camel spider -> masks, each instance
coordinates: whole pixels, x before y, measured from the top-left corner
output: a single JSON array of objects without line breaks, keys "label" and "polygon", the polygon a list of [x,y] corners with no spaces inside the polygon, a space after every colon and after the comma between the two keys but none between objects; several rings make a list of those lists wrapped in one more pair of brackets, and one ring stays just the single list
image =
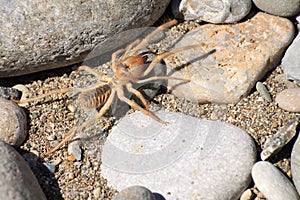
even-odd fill
[{"label": "camel spider", "polygon": [[[147,67],[145,64],[145,57],[142,55],[137,55],[138,51],[145,48],[152,37],[164,29],[168,28],[176,24],[177,20],[173,20],[161,25],[142,40],[138,39],[133,42],[123,49],[118,50],[112,54],[112,69],[114,73],[113,77],[106,76],[87,66],[80,66],[77,71],[85,71],[94,76],[98,80],[98,84],[91,88],[69,88],[57,89],[36,97],[20,101],[14,100],[18,103],[24,103],[41,99],[45,97],[53,94],[71,92],[79,92],[78,99],[86,108],[101,108],[97,114],[92,118],[82,123],[79,127],[75,127],[70,130],[70,134],[66,137],[55,147],[44,155],[48,155],[60,148],[65,143],[72,139],[77,133],[81,132],[84,128],[89,126],[104,115],[108,111],[112,104],[115,97],[117,97],[122,101],[126,103],[130,106],[140,111],[163,125],[167,125],[167,123],[158,117],[152,112],[149,109],[149,104],[140,91],[134,88],[132,84],[139,83],[137,84],[145,83],[156,80],[166,80],[171,79],[180,80],[184,82],[189,82],[189,80],[175,77],[165,76],[157,76],[145,78],[161,60],[171,55],[188,49],[200,47],[200,45],[193,45],[182,47],[156,55],[152,61]],[[141,100],[144,108],[124,95],[124,88]]]}]

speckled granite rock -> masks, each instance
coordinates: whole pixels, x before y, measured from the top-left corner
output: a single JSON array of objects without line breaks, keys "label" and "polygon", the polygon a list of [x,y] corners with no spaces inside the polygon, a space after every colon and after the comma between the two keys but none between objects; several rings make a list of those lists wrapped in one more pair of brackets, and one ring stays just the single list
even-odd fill
[{"label": "speckled granite rock", "polygon": [[120,191],[132,185],[143,185],[152,191],[160,194],[166,199],[237,199],[250,182],[250,171],[256,159],[256,153],[255,146],[250,136],[240,129],[236,127],[222,122],[202,120],[182,114],[160,111],[155,113],[163,120],[169,123],[166,127],[140,112],[136,112],[125,116],[112,131],[108,137],[103,149],[101,170],[103,177],[108,180],[108,184]]},{"label": "speckled granite rock", "polygon": [[[257,81],[264,77],[267,72],[275,68],[281,59],[286,48],[292,40],[294,35],[294,28],[292,23],[287,19],[282,18],[262,13],[258,13],[248,21],[232,25],[216,25],[208,24],[201,26],[186,34],[181,41],[176,44],[176,47],[194,44],[199,44],[201,47],[180,52],[180,57],[174,58],[170,56],[165,60],[170,71],[184,63],[191,62],[179,71],[172,74],[178,77],[184,77],[191,80],[189,83],[178,85],[178,81],[170,80],[168,82],[173,94],[192,101],[222,103],[237,103],[242,97],[247,95]],[[213,48],[217,51],[207,55]]]},{"label": "speckled granite rock", "polygon": [[277,95],[275,100],[279,107],[285,110],[292,112],[300,112],[300,100],[299,102],[300,96],[300,88],[288,88],[290,89],[286,89],[279,93]]},{"label": "speckled granite rock", "polygon": [[70,1],[65,0],[61,1],[39,1],[35,0],[27,2],[16,0],[10,1],[3,1],[0,10],[0,27],[1,31],[0,38],[0,77],[14,76],[68,65],[82,61],[89,52],[99,43],[105,40],[105,38],[123,30],[144,26],[150,26],[160,17],[169,3],[169,0],[159,1],[139,1],[135,0],[113,1],[102,0],[90,1],[82,1],[78,0]]},{"label": "speckled granite rock", "polygon": [[227,1],[221,0],[182,0],[180,4],[179,10],[183,13],[185,19],[187,20],[200,19],[207,22],[216,23],[233,23],[237,22],[247,15],[250,11],[252,4],[252,0],[225,0]]},{"label": "speckled granite rock", "polygon": [[296,38],[293,41],[291,45],[290,45],[285,53],[284,57],[283,57],[281,65],[283,69],[285,77],[288,79],[290,79],[296,81],[297,84],[300,85],[300,59],[299,61],[300,53],[300,34],[298,34]]},{"label": "speckled granite rock", "polygon": [[0,140],[4,141],[7,143],[16,147],[19,147],[24,141],[26,137],[27,133],[27,121],[25,113],[23,109],[19,107],[16,103],[12,102],[12,101],[1,98],[0,99],[0,117],[1,115],[0,122]]},{"label": "speckled granite rock", "polygon": [[294,186],[293,185],[275,166],[268,162],[264,161],[261,161],[254,164],[252,171],[252,176],[255,183],[260,192],[262,192],[267,199],[278,200],[288,199],[291,200],[297,200],[300,198]]},{"label": "speckled granite rock", "polygon": [[287,17],[293,16],[300,12],[300,0],[253,0],[253,3],[261,10],[271,14],[280,16]]},{"label": "speckled granite rock", "polygon": [[0,162],[0,199],[28,200],[47,200],[36,178],[29,167],[23,159],[22,156],[17,153],[14,148],[10,146],[2,141],[0,141],[0,155],[1,153]]}]

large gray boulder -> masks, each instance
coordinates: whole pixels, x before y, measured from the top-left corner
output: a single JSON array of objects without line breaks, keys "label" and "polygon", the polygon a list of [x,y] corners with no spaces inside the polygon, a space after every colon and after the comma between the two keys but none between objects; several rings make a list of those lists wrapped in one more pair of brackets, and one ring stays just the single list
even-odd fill
[{"label": "large gray boulder", "polygon": [[125,30],[143,26],[150,26],[162,15],[170,0],[159,1],[157,0],[152,1],[124,0],[119,1],[107,0],[89,0],[85,1],[77,0],[72,1],[62,0],[55,0],[51,1],[41,0],[24,1],[12,0],[10,1],[2,0],[0,10],[0,77],[5,77],[14,76],[31,73],[43,70],[61,67],[82,61],[89,52],[98,44],[102,42],[108,37]]}]

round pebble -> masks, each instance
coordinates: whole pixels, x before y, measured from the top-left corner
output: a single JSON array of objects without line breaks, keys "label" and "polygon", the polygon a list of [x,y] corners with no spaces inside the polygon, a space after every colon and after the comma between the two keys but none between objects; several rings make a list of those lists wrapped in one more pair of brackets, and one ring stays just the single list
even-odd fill
[{"label": "round pebble", "polygon": [[291,182],[286,178],[286,176],[281,173],[275,166],[268,162],[264,161],[256,162],[252,169],[252,177],[257,187],[264,195],[267,199],[278,200],[288,199],[291,200],[297,200],[300,198],[295,188]]},{"label": "round pebble", "polygon": [[300,100],[299,102],[300,96],[300,88],[289,88],[291,89],[286,89],[279,93],[277,95],[275,100],[279,107],[290,112],[300,112]]},{"label": "round pebble", "polygon": [[257,82],[256,84],[256,88],[259,93],[260,93],[261,97],[269,102],[272,102],[272,99],[270,94],[268,90],[265,85],[261,82]]},{"label": "round pebble", "polygon": [[102,175],[109,181],[107,182],[118,190],[122,190],[130,185],[143,185],[151,190],[160,194],[166,199],[232,199],[237,198],[248,185],[250,180],[250,172],[253,164],[256,158],[255,146],[250,136],[240,129],[231,125],[222,122],[202,120],[182,114],[161,111],[155,113],[163,120],[167,121],[168,125],[163,125],[146,116],[140,112],[136,112],[130,115],[126,115],[112,131],[109,135],[103,148],[102,159]]},{"label": "round pebble", "polygon": [[22,108],[21,108],[15,103],[9,100],[4,99],[0,98],[0,117],[1,115],[0,122],[0,140],[2,140],[11,145],[18,147],[23,143],[26,137],[27,133],[27,122],[26,115]]},{"label": "round pebble", "polygon": [[114,200],[156,200],[154,196],[150,190],[142,186],[133,186],[126,188],[121,191],[117,196],[112,199]]}]

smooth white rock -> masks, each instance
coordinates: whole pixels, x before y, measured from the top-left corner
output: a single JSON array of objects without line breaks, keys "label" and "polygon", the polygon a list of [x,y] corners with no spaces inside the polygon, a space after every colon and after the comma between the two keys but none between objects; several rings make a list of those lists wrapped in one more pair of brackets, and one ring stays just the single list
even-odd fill
[{"label": "smooth white rock", "polygon": [[296,81],[300,86],[300,58],[299,60],[300,54],[300,34],[298,34],[286,51],[284,57],[283,57],[281,65],[283,69],[285,75],[287,79],[290,79]]},{"label": "smooth white rock", "polygon": [[294,145],[291,155],[291,169],[293,181],[298,192],[300,195],[300,138],[299,135]]},{"label": "smooth white rock", "polygon": [[261,193],[263,193],[266,198],[272,200],[297,200],[300,198],[295,188],[285,175],[282,174],[274,165],[269,162],[265,161],[256,162],[252,169],[252,177],[257,187]]},{"label": "smooth white rock", "polygon": [[169,124],[165,126],[155,121],[151,118],[139,112],[128,115],[126,115],[112,131],[109,135],[103,148],[101,172],[104,177],[108,180],[108,184],[120,191],[132,185],[142,185],[154,192],[162,195],[166,199],[237,199],[248,185],[250,180],[250,173],[252,166],[256,159],[256,149],[251,137],[241,129],[223,122],[203,120],[182,114],[163,111],[158,111],[156,114],[163,120],[167,121]]}]

